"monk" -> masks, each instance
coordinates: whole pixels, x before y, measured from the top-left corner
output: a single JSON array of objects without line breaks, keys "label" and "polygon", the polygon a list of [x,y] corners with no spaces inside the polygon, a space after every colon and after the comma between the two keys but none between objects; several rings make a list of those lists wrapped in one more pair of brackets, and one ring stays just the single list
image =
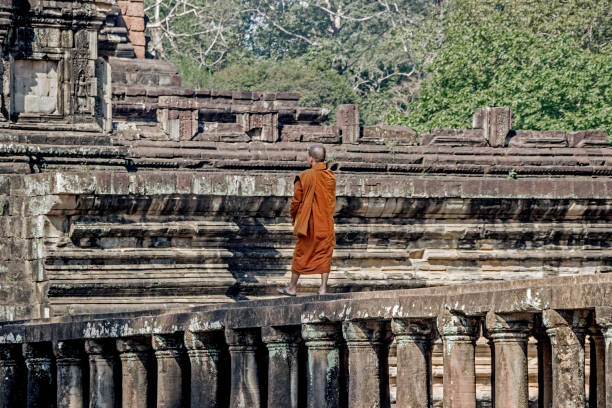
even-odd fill
[{"label": "monk", "polygon": [[293,232],[297,239],[292,262],[292,273],[289,285],[277,292],[287,296],[295,296],[300,275],[305,274],[321,274],[321,283],[318,294],[322,295],[327,293],[327,284],[335,242],[334,223],[333,217],[336,199],[335,193],[336,187],[335,177],[325,162],[326,151],[322,145],[313,145],[308,150],[308,156],[307,160],[311,168],[303,172],[296,178],[294,186],[294,194],[290,208],[293,227]]}]

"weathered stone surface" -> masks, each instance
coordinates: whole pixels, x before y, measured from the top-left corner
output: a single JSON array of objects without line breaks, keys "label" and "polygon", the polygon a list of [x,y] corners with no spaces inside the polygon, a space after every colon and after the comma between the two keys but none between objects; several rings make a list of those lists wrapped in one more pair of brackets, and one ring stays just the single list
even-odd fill
[{"label": "weathered stone surface", "polygon": [[298,389],[299,375],[299,368],[298,347],[301,340],[299,327],[291,326],[293,327],[278,328],[270,326],[262,327],[262,341],[265,343],[268,350],[268,377],[270,380],[268,383],[267,406],[271,407],[284,406],[292,408],[297,408],[299,401],[299,393]]},{"label": "weathered stone surface", "polygon": [[585,403],[585,349],[585,339],[589,315],[587,311],[559,311],[550,309],[543,312],[542,319],[551,343],[552,357],[552,382],[553,390],[552,407],[583,407]]},{"label": "weathered stone surface", "polygon": [[52,408],[55,404],[55,400],[53,396],[55,393],[55,377],[53,374],[53,361],[50,343],[27,343],[23,345],[23,352],[27,374],[26,405],[29,408],[40,408],[47,407]]},{"label": "weathered stone surface", "polygon": [[509,147],[531,148],[546,147],[555,147],[562,148],[568,146],[568,142],[566,132],[562,131],[534,131],[518,130],[513,132],[512,136],[509,142]]},{"label": "weathered stone surface", "polygon": [[480,328],[478,319],[467,317],[461,314],[454,314],[446,312],[438,316],[438,330],[443,341],[444,375],[444,407],[476,408],[475,343]]},{"label": "weathered stone surface", "polygon": [[157,406],[167,408],[181,408],[187,406],[189,399],[186,391],[190,388],[187,383],[185,354],[183,340],[182,336],[176,334],[168,335],[159,334],[152,337],[152,345],[155,352],[155,356],[157,363]]},{"label": "weathered stone surface", "polygon": [[397,346],[397,385],[396,406],[401,407],[428,408],[432,403],[432,348],[433,326],[431,321],[423,320],[393,319],[391,326]]},{"label": "weathered stone surface", "polygon": [[238,408],[247,408],[251,407],[258,408],[262,407],[262,399],[260,389],[258,365],[256,353],[260,340],[258,330],[236,330],[226,329],[226,340],[228,345],[231,358],[231,371],[233,375],[231,377],[230,406]]},{"label": "weathered stone surface", "polygon": [[486,317],[485,325],[487,334],[493,345],[494,360],[492,364],[494,368],[494,389],[493,394],[495,398],[494,403],[495,407],[506,407],[527,408],[529,403],[527,350],[528,338],[532,325],[533,316],[529,314],[522,314],[500,315],[489,312]]},{"label": "weathered stone surface", "polygon": [[606,369],[605,365],[606,357],[606,350],[605,338],[599,328],[595,327],[591,327],[589,331],[589,336],[590,348],[589,353],[590,357],[589,362],[589,406],[602,407],[606,407]]},{"label": "weathered stone surface", "polygon": [[222,354],[222,347],[224,343],[223,333],[218,331],[214,332],[197,332],[185,331],[185,342],[190,362],[190,370],[191,390],[190,400],[192,408],[214,408],[226,406],[229,401],[229,396],[225,386],[227,381],[222,372],[222,365],[227,363]]},{"label": "weathered stone surface", "polygon": [[57,390],[57,407],[74,408],[82,408],[86,402],[83,379],[83,359],[84,355],[81,342],[60,341],[54,344],[55,359],[57,370],[56,374]]},{"label": "weathered stone surface", "polygon": [[372,143],[385,144],[392,147],[400,145],[418,145],[418,139],[417,134],[414,130],[405,127],[384,125],[378,125],[376,126],[369,126],[363,127],[363,131],[362,142],[366,142],[368,141]]},{"label": "weathered stone surface", "polygon": [[3,119],[0,123],[2,128],[48,129],[56,126],[63,130],[74,130],[103,131],[100,123],[104,121],[104,114],[98,108],[105,100],[110,103],[111,94],[104,95],[107,84],[101,84],[95,68],[98,57],[98,30],[111,8],[111,2],[104,0],[96,3],[68,2],[46,2],[35,7],[18,7],[13,10],[14,17],[12,31],[16,34],[8,38],[2,58],[3,71],[7,71],[5,77],[15,79],[11,81],[3,81],[2,92],[3,99],[12,101],[3,108]]},{"label": "weathered stone surface", "polygon": [[[336,219],[337,242],[331,283],[334,291],[407,288],[499,279],[514,290],[497,303],[496,315],[518,312],[578,304],[574,297],[585,295],[582,286],[562,292],[518,286],[517,279],[566,275],[598,275],[610,271],[609,235],[612,205],[612,150],[603,131],[539,132],[512,130],[511,110],[505,107],[483,108],[474,115],[474,129],[448,129],[421,136],[403,127],[361,127],[357,105],[340,106],[335,126],[325,126],[329,110],[299,106],[298,94],[186,89],[173,66],[163,61],[133,58],[144,57],[144,18],[142,1],[101,2],[42,3],[36,7],[13,9],[12,4],[0,5],[0,40],[3,44],[0,150],[0,321],[85,313],[183,307],[270,296],[287,279],[294,241],[287,212],[295,175],[305,169],[306,149],[310,143],[323,143],[339,180]],[[206,328],[190,326],[188,332],[154,333],[179,339],[167,351],[158,338],[161,375],[181,379],[159,386],[143,359],[149,351],[129,348],[152,320],[165,328],[168,322],[155,318],[137,327],[113,326],[124,334],[120,343],[123,373],[131,373],[114,395],[114,382],[92,383],[93,400],[102,406],[121,392],[125,405],[145,404],[161,395],[163,404],[209,406],[230,395],[223,359],[226,349],[212,340],[225,326],[215,315]],[[358,323],[370,318],[405,319],[394,307],[410,307],[416,314],[409,319],[437,318],[442,297],[416,307],[416,294],[393,301],[361,300],[351,309],[305,304],[304,322],[298,308],[277,311],[290,327],[301,323],[340,326],[339,316]],[[263,382],[265,363],[258,374],[259,392],[246,389],[251,379],[234,384],[241,394],[273,406],[284,389],[295,403],[295,345],[269,340],[269,373],[289,373],[278,383]],[[499,369],[523,373],[523,339],[508,345],[491,334]],[[429,340],[398,334],[408,343],[398,346],[398,357],[415,359],[414,372],[424,373],[429,369]],[[328,346],[330,356],[338,355],[338,395],[330,404],[386,402],[384,389],[349,400],[340,374],[346,369],[341,345]],[[78,404],[78,375],[75,364],[58,365],[58,400]],[[260,325],[253,327],[249,313],[231,312],[231,330],[281,330],[268,310],[256,309]],[[552,399],[550,345],[541,337],[542,401]],[[398,390],[399,404],[431,404],[427,373],[410,394]],[[491,294],[477,293],[457,300],[476,317],[491,311]],[[91,356],[92,372],[108,373],[118,362],[115,349]],[[359,364],[375,367],[381,361],[358,347],[353,339],[353,372]],[[524,405],[525,391],[495,391],[498,404]],[[362,391],[376,386],[350,376],[346,381]],[[597,374],[591,387],[601,400],[602,376]],[[234,361],[253,362],[251,354],[235,351]],[[598,289],[593,305],[605,304],[606,289]],[[303,292],[314,292],[317,281],[306,277]],[[270,353],[279,348],[289,353],[287,362]],[[38,343],[43,331],[28,331],[32,343]],[[595,354],[602,354],[601,338],[593,337]],[[115,341],[116,337],[98,322],[94,326]],[[332,380],[317,389],[335,389]],[[208,390],[196,395],[194,387]]]},{"label": "weathered stone surface", "polygon": [[149,384],[149,379],[152,369],[151,359],[152,355],[151,344],[151,340],[147,338],[128,338],[118,340],[116,345],[121,362],[122,384],[122,407],[149,408],[154,400],[154,395]]},{"label": "weathered stone surface", "polygon": [[512,110],[507,107],[485,107],[477,110],[473,117],[473,123],[472,127],[475,129],[481,129],[485,140],[487,140],[488,144],[493,147],[504,147],[506,144],[506,139],[512,127]]},{"label": "weathered stone surface", "polygon": [[15,81],[13,88],[15,104],[13,108],[15,113],[38,113],[51,114],[55,112],[57,107],[58,77],[58,64],[54,61],[43,61],[18,60],[14,61]]},{"label": "weathered stone surface", "polygon": [[[94,171],[79,173],[46,173],[13,179],[7,217],[0,217],[8,236],[0,244],[0,257],[4,260],[8,276],[19,277],[19,290],[7,291],[6,305],[28,304],[35,293],[30,291],[32,282],[49,282],[48,291],[36,293],[36,303],[46,303],[50,314],[85,313],[94,310],[119,310],[107,296],[123,297],[121,308],[150,308],[162,301],[204,303],[235,297],[257,297],[272,293],[274,286],[288,276],[293,241],[286,211],[294,176],[272,179],[263,175],[216,174],[175,172],[109,173]],[[340,291],[349,285],[368,287],[408,287],[475,280],[532,278],[560,273],[604,273],[610,254],[601,243],[606,242],[610,200],[591,198],[598,192],[607,191],[606,182],[574,178],[535,183],[533,179],[502,180],[483,179],[476,182],[459,178],[410,178],[399,184],[393,176],[367,175],[339,174],[336,251],[332,283]],[[138,263],[129,284],[123,279],[122,270]],[[87,292],[91,302],[83,303],[73,298]],[[133,298],[135,288],[140,288],[142,299]],[[359,252],[368,242],[369,250]],[[404,223],[408,220],[422,220],[417,223]]]},{"label": "weathered stone surface", "polygon": [[348,406],[356,408],[361,407],[388,407],[390,403],[389,388],[388,345],[387,341],[391,333],[387,322],[365,320],[361,321],[344,321],[342,328],[348,351]]},{"label": "weathered stone surface", "polygon": [[433,129],[430,134],[421,135],[419,140],[421,145],[436,145],[452,147],[465,146],[483,147],[487,145],[487,141],[483,136],[481,130],[477,129]]},{"label": "weathered stone surface", "polygon": [[600,147],[605,147],[610,145],[609,141],[607,140],[607,136],[605,130],[583,130],[585,131],[568,132],[567,137],[569,147],[576,147],[580,148],[585,147],[591,147],[595,148]]},{"label": "weathered stone surface", "polygon": [[[597,392],[598,398],[597,403],[599,404],[601,394],[605,401],[604,407],[609,408],[612,406],[612,326],[612,308],[608,306],[605,307],[597,308],[595,312],[595,321],[603,336],[604,348],[604,360],[598,359],[596,367],[603,367],[605,371],[602,378],[599,376],[600,372],[598,369],[598,394]],[[603,389],[599,389],[599,385],[603,382]],[[595,355],[600,357],[600,352]]]},{"label": "weathered stone surface", "polygon": [[14,345],[6,345],[4,344],[0,346],[0,408],[10,408],[18,406],[23,400],[23,393],[20,392],[20,385],[23,381],[19,367],[19,354],[21,354],[18,346]]},{"label": "weathered stone surface", "polygon": [[307,386],[307,408],[313,408],[317,407],[334,408],[342,406],[341,396],[342,382],[341,355],[339,347],[339,341],[341,337],[341,330],[339,326],[334,324],[303,324],[302,329],[302,336],[308,351],[308,362],[306,378]]},{"label": "weathered stone surface", "polygon": [[115,387],[116,381],[115,375],[116,357],[115,342],[88,340],[85,343],[85,350],[89,357],[89,408],[114,408],[116,403],[116,391]]},{"label": "weathered stone surface", "polygon": [[553,385],[552,362],[552,354],[551,343],[545,328],[540,327],[533,332],[537,340],[537,355],[538,377],[538,402],[542,404],[542,406],[551,407],[553,398]]},{"label": "weathered stone surface", "polygon": [[355,144],[359,142],[360,134],[360,118],[358,105],[339,105],[337,109],[337,116],[336,123],[340,131],[343,143],[350,143]]},{"label": "weathered stone surface", "polygon": [[[65,317],[0,324],[1,360],[22,369],[28,364],[32,367],[60,367],[58,385],[70,385],[51,389],[51,395],[66,396],[64,389],[76,390],[76,359],[83,340],[92,358],[100,359],[90,374],[94,376],[91,387],[92,392],[120,390],[107,387],[118,380],[115,370],[109,370],[108,358],[99,358],[105,355],[112,358],[116,343],[120,353],[146,352],[150,338],[158,351],[185,348],[215,355],[224,346],[221,334],[224,326],[234,360],[221,359],[213,361],[210,383],[204,384],[196,366],[181,374],[183,401],[196,401],[202,389],[213,390],[215,370],[221,376],[230,375],[238,384],[224,394],[238,405],[246,395],[259,396],[261,405],[274,380],[284,385],[288,404],[293,400],[292,376],[277,378],[282,372],[293,372],[292,358],[272,358],[268,370],[256,368],[267,360],[255,352],[261,334],[265,344],[283,348],[297,341],[296,325],[302,321],[302,334],[308,354],[308,370],[298,369],[297,389],[304,393],[303,402],[314,401],[311,406],[376,406],[380,395],[375,389],[388,390],[385,377],[388,370],[381,370],[381,356],[391,320],[400,354],[407,352],[416,368],[412,373],[423,375],[410,388],[416,392],[410,401],[398,394],[397,406],[416,406],[428,396],[419,392],[427,389],[428,358],[422,353],[430,340],[433,320],[437,320],[444,348],[445,388],[439,398],[455,405],[472,405],[474,383],[466,384],[464,380],[475,367],[473,341],[479,333],[478,318],[469,316],[486,316],[485,333],[493,340],[494,380],[494,402],[504,405],[498,393],[503,391],[510,399],[523,393],[519,381],[524,352],[520,346],[531,323],[531,315],[535,315],[536,336],[541,337],[542,322],[551,330],[554,382],[550,395],[558,407],[569,403],[566,388],[573,389],[581,373],[568,370],[567,362],[581,359],[572,342],[553,338],[569,327],[573,333],[586,333],[586,324],[596,323],[605,336],[610,322],[609,301],[612,290],[612,277],[602,275],[502,284],[486,284],[312,297],[269,299],[178,310]],[[137,387],[142,378],[143,370],[122,370],[124,375]],[[486,355],[479,353],[477,379],[483,386]],[[350,387],[372,391],[360,399],[352,398]],[[23,343],[27,344],[24,363],[15,353]],[[348,357],[340,339],[340,327],[344,328]],[[602,353],[593,353],[594,369],[601,363]],[[549,364],[538,364],[539,370],[545,377]],[[407,369],[399,364],[398,381]],[[102,400],[94,398],[94,406],[105,406]],[[481,394],[479,403],[487,403],[486,394]],[[51,351],[51,344],[57,344],[55,358]],[[587,319],[589,313],[595,313],[595,320]],[[228,400],[216,400],[225,406]],[[378,371],[379,381],[372,381]],[[267,328],[272,321],[274,330]]]},{"label": "weathered stone surface", "polygon": [[339,143],[341,141],[338,128],[334,126],[323,126],[301,125],[284,125],[281,130],[281,135],[280,137],[282,141],[293,142],[322,143]]}]

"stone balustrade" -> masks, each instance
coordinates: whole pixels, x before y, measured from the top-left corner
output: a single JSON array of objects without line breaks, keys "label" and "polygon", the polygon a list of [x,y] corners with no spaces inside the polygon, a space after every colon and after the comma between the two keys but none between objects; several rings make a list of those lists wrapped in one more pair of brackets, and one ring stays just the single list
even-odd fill
[{"label": "stone balustrade", "polygon": [[[491,398],[495,407],[529,407],[527,346],[530,335],[538,339],[539,406],[566,407],[604,407],[612,397],[612,351],[612,275],[580,277],[421,289],[354,293],[352,294],[260,300],[189,309],[101,315],[88,315],[5,323],[0,326],[0,407],[152,407],[390,407],[430,407],[440,403],[432,399],[432,343],[439,337],[443,345],[443,407],[476,407],[475,366],[475,342],[481,335],[489,339],[491,350]],[[394,339],[397,349],[397,392],[392,396],[389,385],[389,346]],[[585,339],[588,334],[591,343],[589,392],[585,392]]]}]

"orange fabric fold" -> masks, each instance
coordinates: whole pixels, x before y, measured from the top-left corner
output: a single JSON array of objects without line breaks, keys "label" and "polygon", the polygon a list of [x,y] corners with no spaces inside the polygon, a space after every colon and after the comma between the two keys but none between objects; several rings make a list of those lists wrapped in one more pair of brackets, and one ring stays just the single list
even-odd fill
[{"label": "orange fabric fold", "polygon": [[335,208],[336,197],[335,196],[336,182],[332,171],[328,169],[325,163],[317,163],[311,168],[301,173],[296,179],[294,187],[294,194],[291,204],[290,212],[294,226],[294,234],[297,238],[292,264],[292,273],[303,274],[314,274],[329,273],[335,242],[335,237],[333,216]]}]

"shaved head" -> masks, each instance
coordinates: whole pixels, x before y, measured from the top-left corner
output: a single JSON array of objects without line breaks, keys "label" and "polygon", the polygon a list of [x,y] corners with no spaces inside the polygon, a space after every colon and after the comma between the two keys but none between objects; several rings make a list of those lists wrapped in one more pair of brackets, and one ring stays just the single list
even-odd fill
[{"label": "shaved head", "polygon": [[321,162],[325,161],[326,152],[324,147],[319,144],[315,144],[317,145],[312,145],[308,150],[308,155],[316,162]]}]

